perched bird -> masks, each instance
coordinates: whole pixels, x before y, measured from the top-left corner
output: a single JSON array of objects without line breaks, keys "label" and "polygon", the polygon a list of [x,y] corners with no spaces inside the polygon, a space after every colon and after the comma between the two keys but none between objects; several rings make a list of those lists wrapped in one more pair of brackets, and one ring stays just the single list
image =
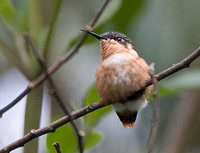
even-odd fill
[{"label": "perched bird", "polygon": [[100,46],[102,55],[100,67],[96,70],[96,86],[97,90],[102,98],[103,102],[107,103],[112,104],[116,112],[124,127],[127,128],[133,127],[137,116],[138,110],[146,106],[147,102],[146,98],[149,92],[150,87],[143,88],[148,80],[152,79],[151,78],[149,65],[145,61],[145,60],[139,57],[138,54],[134,48],[132,41],[125,35],[121,33],[117,32],[107,32],[100,35],[86,30],[82,30],[87,32],[96,38],[100,40]]}]

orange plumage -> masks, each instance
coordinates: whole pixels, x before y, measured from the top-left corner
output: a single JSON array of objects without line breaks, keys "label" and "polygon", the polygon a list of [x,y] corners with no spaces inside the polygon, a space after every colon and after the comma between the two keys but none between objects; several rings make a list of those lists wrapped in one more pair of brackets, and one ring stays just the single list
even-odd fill
[{"label": "orange plumage", "polygon": [[150,73],[150,69],[147,63],[143,59],[139,57],[133,46],[132,41],[128,37],[123,34],[116,32],[109,32],[99,35],[92,32],[88,32],[92,35],[100,40],[100,46],[102,54],[102,58],[100,66],[96,72],[96,86],[98,91],[104,102],[112,104],[119,118],[123,124],[125,128],[133,127],[134,123],[136,119],[138,110],[144,107],[147,103],[146,98],[149,88],[142,89],[145,85],[147,81],[151,79]]}]

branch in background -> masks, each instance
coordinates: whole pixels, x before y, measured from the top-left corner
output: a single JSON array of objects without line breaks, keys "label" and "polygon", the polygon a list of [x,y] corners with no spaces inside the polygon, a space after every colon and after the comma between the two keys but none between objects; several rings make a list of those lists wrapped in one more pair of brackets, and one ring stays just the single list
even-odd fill
[{"label": "branch in background", "polygon": [[162,80],[162,79],[167,77],[171,75],[172,74],[177,73],[175,72],[182,70],[180,69],[189,68],[190,64],[200,56],[200,47],[199,47],[195,50],[185,58],[178,63],[177,64],[173,64],[172,66],[161,72],[156,75],[155,74],[155,78],[159,81]]},{"label": "branch in background", "polygon": [[[27,134],[23,137],[12,143],[6,146],[1,149],[0,148],[0,153],[7,153],[15,149],[23,146],[28,142],[40,136],[45,134],[54,132],[56,129],[65,124],[69,122],[70,122],[70,120],[69,116],[65,116],[58,120],[43,128],[42,128],[35,130],[31,130],[31,132]],[[89,113],[95,110],[103,107],[108,105],[102,102],[97,102],[93,104],[92,104],[81,109],[77,111],[72,112],[71,115],[75,119],[76,119]]]},{"label": "branch in background", "polygon": [[[21,138],[6,146],[1,149],[0,148],[0,153],[7,153],[17,148],[21,147],[28,142],[42,135],[53,132],[58,128],[63,125],[69,122],[70,122],[70,120],[69,116],[65,116],[43,128],[42,128],[35,130],[30,130],[32,131]],[[173,65],[165,70],[155,75],[155,78],[159,81],[169,76],[174,73],[190,66],[190,64],[200,56],[200,47],[199,47],[188,56],[184,59],[178,63]],[[71,113],[71,117],[72,115],[74,119],[84,116],[89,113],[96,110],[104,107],[108,105],[104,102],[100,101],[89,105],[85,107]],[[151,81],[150,80],[146,86],[150,85],[154,82]]]},{"label": "branch in background", "polygon": [[[60,56],[47,70],[47,72],[49,76],[56,72],[62,65],[70,60],[78,51],[81,46],[85,40],[88,34],[87,33],[83,33],[82,36],[77,44],[64,55]],[[32,90],[37,87],[44,82],[47,77],[43,72],[42,74],[38,76],[35,80],[31,81],[23,92],[16,97],[16,98],[3,108],[0,111],[0,116],[1,118],[3,114],[10,109],[15,105],[24,97]],[[90,27],[91,30],[95,25],[99,19],[106,7],[110,1],[111,0],[105,0],[103,4],[98,10],[91,21],[90,24],[86,25],[86,27]]]},{"label": "branch in background", "polygon": [[24,97],[32,90],[30,84],[24,89],[25,90],[21,92],[20,95],[19,95],[12,101],[7,105],[0,110],[0,119],[2,117],[4,113],[14,106]]},{"label": "branch in background", "polygon": [[50,88],[52,97],[54,98],[57,103],[61,108],[66,116],[68,115],[70,119],[70,122],[72,126],[77,137],[77,140],[79,145],[79,149],[80,153],[83,153],[83,146],[82,137],[80,133],[78,128],[74,122],[74,118],[70,115],[70,111],[68,107],[66,107],[63,101],[59,95],[59,92],[54,82],[48,74],[47,71],[47,67],[43,57],[42,56],[37,49],[33,43],[31,39],[28,35],[25,35],[24,37],[28,45],[29,46],[30,46],[36,58],[36,59],[40,65],[44,72],[47,77],[47,79],[49,83]]},{"label": "branch in background", "polygon": [[150,71],[151,77],[153,84],[153,99],[152,106],[153,104],[152,113],[151,125],[150,129],[147,147],[147,153],[152,153],[154,147],[157,134],[158,130],[160,115],[160,108],[158,98],[158,82],[156,78],[155,77],[155,69],[154,67],[155,63],[152,63],[150,66]]}]

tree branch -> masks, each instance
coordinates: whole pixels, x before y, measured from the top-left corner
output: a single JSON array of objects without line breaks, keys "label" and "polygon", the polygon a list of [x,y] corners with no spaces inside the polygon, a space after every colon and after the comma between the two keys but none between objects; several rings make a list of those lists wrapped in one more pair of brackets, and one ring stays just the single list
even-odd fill
[{"label": "tree branch", "polygon": [[47,77],[48,82],[50,87],[50,90],[52,90],[51,94],[52,96],[63,111],[66,116],[68,115],[70,119],[70,122],[72,126],[77,137],[78,144],[80,153],[83,153],[83,146],[82,137],[77,126],[76,125],[73,118],[70,114],[70,111],[68,107],[66,107],[62,99],[59,94],[57,87],[52,79],[48,74],[47,71],[47,67],[45,62],[44,59],[35,46],[32,41],[28,34],[24,36],[28,46],[30,45],[31,48],[37,60],[44,72]]},{"label": "tree branch", "polygon": [[155,74],[155,78],[159,81],[177,72],[177,71],[181,71],[180,70],[185,68],[189,68],[190,64],[200,56],[200,47],[199,47],[195,50],[185,58],[178,63],[177,64],[173,64],[172,66],[161,72],[156,75]]},{"label": "tree branch", "polygon": [[[6,146],[1,149],[0,148],[0,153],[7,153],[15,149],[23,146],[28,142],[40,136],[45,134],[54,132],[56,129],[65,124],[69,122],[70,122],[70,120],[69,116],[66,116],[54,122],[43,128],[42,128],[35,130],[34,129],[32,130],[27,134],[23,137],[12,143],[7,146]],[[71,115],[75,119],[76,119],[89,113],[97,109],[99,109],[107,105],[108,104],[106,104],[102,102],[97,102],[93,104],[92,104],[81,109],[77,111],[72,112]]]},{"label": "tree branch", "polygon": [[[88,34],[87,33],[83,33],[78,43],[71,49],[65,54],[59,57],[47,70],[47,72],[49,76],[56,72],[62,65],[70,60],[78,51],[81,46],[85,40]],[[3,108],[0,111],[0,116],[1,118],[3,114],[14,106],[24,97],[32,90],[37,87],[44,82],[47,77],[48,76],[44,74],[46,73],[42,73],[42,74],[38,76],[35,80],[31,81],[23,92],[16,97],[16,98]],[[99,19],[106,7],[110,1],[111,0],[105,0],[103,4],[98,10],[91,21],[90,20],[90,24],[86,25],[86,27],[90,27],[92,29],[95,25]]]},{"label": "tree branch", "polygon": [[[69,116],[65,116],[43,128],[42,128],[35,130],[30,130],[32,131],[21,138],[6,146],[1,149],[0,148],[0,153],[7,153],[17,148],[21,147],[28,142],[42,135],[53,132],[58,128],[63,125],[69,122],[70,122],[70,120]],[[200,56],[200,47],[199,47],[188,56],[178,63],[173,65],[165,70],[155,75],[156,79],[159,81],[181,70],[190,66],[190,64]],[[89,105],[85,107],[71,113],[71,117],[72,115],[74,119],[84,116],[89,113],[96,110],[106,106],[109,105],[104,102],[100,101]],[[148,86],[152,84],[152,81],[149,81],[146,86]]]}]

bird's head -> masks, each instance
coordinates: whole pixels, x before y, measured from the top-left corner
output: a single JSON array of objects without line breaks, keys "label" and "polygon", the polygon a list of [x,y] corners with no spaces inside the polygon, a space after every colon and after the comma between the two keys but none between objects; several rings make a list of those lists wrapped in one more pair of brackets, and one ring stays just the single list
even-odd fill
[{"label": "bird's head", "polygon": [[91,35],[98,39],[100,41],[100,45],[102,52],[102,59],[104,59],[113,54],[121,52],[133,52],[133,51],[137,54],[135,50],[134,51],[133,43],[126,35],[119,32],[107,32],[99,35],[99,34],[89,31],[85,30],[81,30],[87,32]]}]

